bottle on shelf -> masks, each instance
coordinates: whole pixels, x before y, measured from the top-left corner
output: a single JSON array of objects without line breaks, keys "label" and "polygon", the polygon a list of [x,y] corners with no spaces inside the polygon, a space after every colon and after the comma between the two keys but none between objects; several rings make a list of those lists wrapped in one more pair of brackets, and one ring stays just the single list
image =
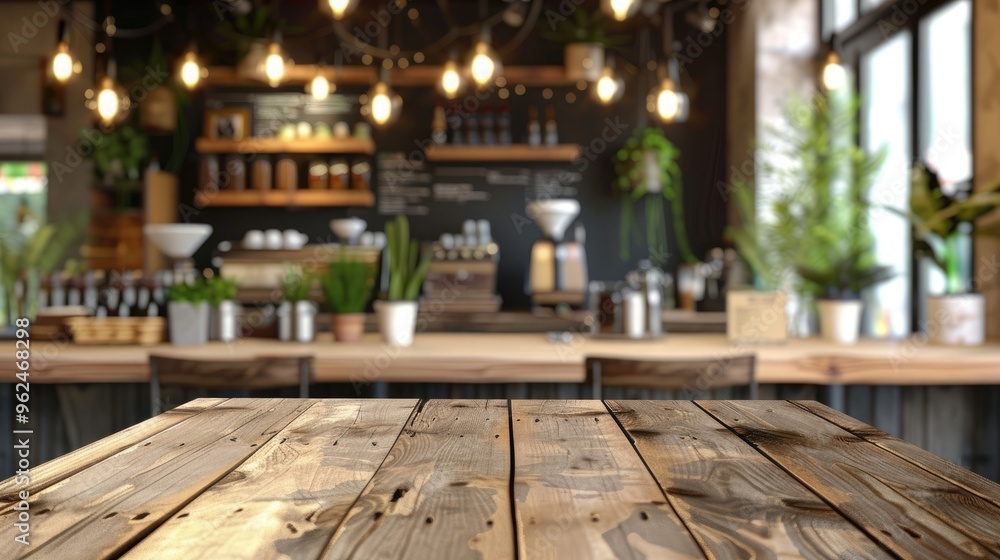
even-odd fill
[{"label": "bottle on shelf", "polygon": [[493,114],[493,107],[488,105],[484,107],[481,119],[482,139],[482,144],[490,146],[497,144],[497,140],[495,128],[495,120]]},{"label": "bottle on shelf", "polygon": [[464,125],[466,136],[465,143],[472,146],[476,146],[480,144],[479,125],[479,120],[476,113],[470,113],[466,116]]},{"label": "bottle on shelf", "polygon": [[501,145],[508,145],[512,144],[511,124],[511,118],[508,106],[505,104],[500,107],[497,119],[497,143]]},{"label": "bottle on shelf", "polygon": [[456,104],[452,106],[448,120],[448,124],[451,135],[451,145],[462,145],[464,141],[462,131],[463,119],[461,115],[460,105]]},{"label": "bottle on shelf", "polygon": [[555,110],[554,105],[550,104],[545,107],[545,144],[549,146],[554,146],[558,144],[558,134],[557,125],[555,119]]},{"label": "bottle on shelf", "polygon": [[537,106],[531,105],[528,112],[528,120],[527,143],[532,146],[537,146],[541,145],[541,127],[539,121],[539,115]]},{"label": "bottle on shelf", "polygon": [[432,126],[431,139],[433,144],[438,145],[442,145],[447,143],[447,126],[444,109],[441,104],[436,104],[432,121]]}]

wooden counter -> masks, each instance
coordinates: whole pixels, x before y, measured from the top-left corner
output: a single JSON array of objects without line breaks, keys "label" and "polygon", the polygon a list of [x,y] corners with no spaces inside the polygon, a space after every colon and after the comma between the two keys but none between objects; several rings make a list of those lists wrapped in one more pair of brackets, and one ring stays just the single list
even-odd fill
[{"label": "wooden counter", "polygon": [[[33,341],[31,381],[37,383],[74,383],[141,382],[148,379],[148,355],[152,352],[188,358],[312,353],[315,357],[315,381],[361,383],[377,382],[536,383],[582,382],[584,378],[583,363],[586,355],[655,359],[719,357],[755,353],[758,358],[758,378],[761,383],[781,384],[914,385],[1000,385],[1000,344],[963,348],[922,345],[919,339],[895,341],[865,340],[854,346],[839,346],[812,339],[797,339],[781,345],[742,345],[729,343],[722,334],[676,334],[659,341],[598,340],[576,335],[570,344],[552,344],[541,334],[447,333],[420,333],[410,348],[394,348],[384,345],[377,335],[368,335],[359,343],[334,343],[327,333],[311,344],[287,343],[264,339],[247,339],[228,344],[214,343],[199,347],[81,346]],[[13,374],[13,359],[0,361],[0,374],[9,379]],[[6,355],[13,356],[13,343],[3,343]]]}]

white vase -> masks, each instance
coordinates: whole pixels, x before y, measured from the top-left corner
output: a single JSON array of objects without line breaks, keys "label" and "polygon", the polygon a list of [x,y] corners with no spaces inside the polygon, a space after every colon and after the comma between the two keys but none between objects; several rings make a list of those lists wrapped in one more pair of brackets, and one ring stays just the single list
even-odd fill
[{"label": "white vase", "polygon": [[379,329],[384,341],[388,344],[398,346],[408,346],[412,344],[415,330],[418,305],[417,301],[397,301],[375,300],[374,307],[377,317]]},{"label": "white vase", "polygon": [[172,301],[168,303],[170,341],[174,345],[203,345],[208,341],[209,320],[209,305],[206,301],[196,303]]},{"label": "white vase", "polygon": [[598,43],[573,43],[565,45],[564,52],[564,64],[567,78],[572,81],[584,80],[590,82],[595,82],[600,79],[604,64],[604,47]]},{"label": "white vase", "polygon": [[982,345],[985,340],[985,297],[981,294],[969,293],[927,297],[927,306],[928,315],[926,330],[929,339],[932,343],[950,345]]},{"label": "white vase", "polygon": [[856,343],[859,335],[861,315],[863,303],[859,300],[826,300],[820,299],[818,303],[822,339],[838,344],[848,345]]}]

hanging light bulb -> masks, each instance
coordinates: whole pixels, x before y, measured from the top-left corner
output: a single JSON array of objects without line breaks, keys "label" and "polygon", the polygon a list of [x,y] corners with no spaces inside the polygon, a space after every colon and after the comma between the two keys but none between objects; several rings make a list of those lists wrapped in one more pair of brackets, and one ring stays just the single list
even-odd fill
[{"label": "hanging light bulb", "polygon": [[116,117],[120,109],[120,99],[113,78],[109,76],[106,76],[102,79],[101,88],[97,96],[97,111],[102,120],[106,124],[111,123]]},{"label": "hanging light bulb", "polygon": [[655,113],[665,122],[682,122],[687,119],[689,110],[689,97],[678,90],[673,79],[667,77],[662,80],[659,86],[650,93],[647,102],[647,107],[651,112]]},{"label": "hanging light bulb", "polygon": [[368,92],[368,102],[363,111],[375,124],[380,126],[393,122],[399,115],[402,104],[402,99],[398,94],[391,89],[385,80],[384,71],[379,82]]},{"label": "hanging light bulb", "polygon": [[181,62],[179,74],[182,82],[188,89],[194,89],[202,78],[203,70],[197,59],[197,54],[193,45],[185,54]]},{"label": "hanging light bulb", "polygon": [[449,99],[454,99],[462,88],[464,80],[456,63],[454,60],[449,60],[445,63],[444,70],[438,84],[440,92]]},{"label": "hanging light bulb", "polygon": [[314,99],[319,100],[325,100],[331,92],[335,90],[335,86],[330,83],[326,76],[324,65],[319,65],[316,75],[311,81],[309,87],[309,91]]},{"label": "hanging light bulb", "polygon": [[55,53],[52,59],[52,68],[54,76],[59,82],[65,82],[72,76],[74,69],[74,62],[69,52],[68,39],[68,35],[66,31],[66,24],[65,20],[61,20],[59,24],[59,29],[58,33],[59,39]]},{"label": "hanging light bulb", "polygon": [[356,0],[327,0],[327,4],[334,18],[338,20],[343,19],[353,8]]},{"label": "hanging light bulb", "polygon": [[265,59],[264,66],[264,72],[269,84],[273,87],[278,86],[284,77],[286,64],[284,54],[281,47],[281,40],[280,33],[276,33],[268,47],[268,53]]},{"label": "hanging light bulb", "polygon": [[614,73],[614,60],[609,57],[607,63],[602,70],[601,76],[596,83],[593,91],[599,101],[605,105],[613,103],[620,99],[624,92],[624,82],[622,78]]},{"label": "hanging light bulb", "polygon": [[489,43],[490,43],[490,36],[489,29],[484,27],[480,40],[475,46],[470,66],[470,72],[475,83],[481,87],[502,74],[502,65]]},{"label": "hanging light bulb", "polygon": [[634,15],[639,6],[640,2],[633,0],[602,0],[602,7],[604,12],[611,16],[617,21],[623,21]]},{"label": "hanging light bulb", "polygon": [[839,57],[835,51],[831,50],[828,54],[823,71],[822,78],[824,86],[828,91],[837,91],[843,89],[847,83],[847,71],[840,63]]}]

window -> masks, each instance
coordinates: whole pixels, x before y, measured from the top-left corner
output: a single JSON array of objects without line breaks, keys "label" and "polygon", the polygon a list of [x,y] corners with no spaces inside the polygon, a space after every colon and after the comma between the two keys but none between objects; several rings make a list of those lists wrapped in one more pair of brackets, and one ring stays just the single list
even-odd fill
[{"label": "window", "polygon": [[841,32],[852,24],[857,19],[857,9],[856,0],[823,0],[822,5],[822,33],[825,40],[828,40],[833,34]]}]

